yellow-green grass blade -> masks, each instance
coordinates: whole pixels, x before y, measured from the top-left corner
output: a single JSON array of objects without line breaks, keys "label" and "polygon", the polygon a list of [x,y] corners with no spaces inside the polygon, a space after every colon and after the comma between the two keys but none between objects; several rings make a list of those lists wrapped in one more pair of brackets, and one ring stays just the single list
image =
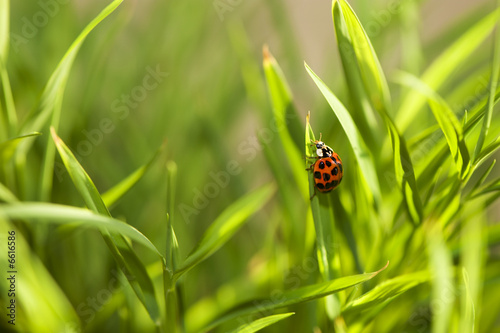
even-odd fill
[{"label": "yellow-green grass blade", "polygon": [[[337,277],[339,272],[338,255],[335,250],[335,242],[336,232],[334,226],[334,218],[331,204],[327,196],[330,194],[316,193],[314,178],[312,172],[309,172],[309,191],[311,198],[311,206],[316,236],[316,253],[320,272],[324,281],[328,281]],[[310,125],[309,113],[306,119],[305,142],[305,152],[306,156],[315,156],[315,147],[311,142],[316,140],[313,131]],[[340,314],[340,303],[338,297],[331,295],[326,300],[326,310],[329,317],[332,320]],[[310,163],[308,160],[306,164]]]},{"label": "yellow-green grass blade", "polygon": [[102,194],[102,199],[106,207],[111,207],[125,195],[150,169],[153,165],[164,149],[165,145],[162,145],[157,151],[151,159],[144,165],[140,167],[124,179],[114,186]]},{"label": "yellow-green grass blade", "polygon": [[57,225],[74,224],[78,227],[107,231],[123,235],[140,244],[160,256],[158,251],[148,238],[135,228],[119,220],[91,212],[87,209],[49,203],[24,202],[20,203],[0,204],[0,216],[6,219],[13,220],[27,220],[33,223],[52,224]]},{"label": "yellow-green grass blade", "polygon": [[[499,18],[500,10],[498,9],[493,12],[481,20],[464,33],[450,46],[426,69],[421,78],[431,89],[438,91],[446,80],[452,75],[454,71],[462,65],[468,58],[482,43],[490,34]],[[415,91],[410,91],[405,97],[402,102],[396,117],[396,122],[401,131],[405,131],[415,118],[427,99]]]},{"label": "yellow-green grass blade", "polygon": [[497,88],[500,68],[500,32],[497,25],[494,35],[495,36],[493,49],[492,66],[491,75],[488,90],[488,106],[483,119],[483,123],[482,127],[474,152],[472,161],[475,161],[475,158],[480,154],[490,127],[493,112],[493,108],[495,103],[495,93]]},{"label": "yellow-green grass blade", "polygon": [[[1,256],[0,262],[4,275],[0,282],[0,291],[2,295],[0,303],[4,309],[2,318],[4,321],[0,327],[4,328],[3,332],[63,332],[70,328],[80,331],[80,319],[64,292],[36,254],[31,251],[30,242],[26,239],[15,224],[3,219],[2,215],[4,204],[0,211],[0,233],[3,239],[0,243],[5,250],[5,255]],[[7,253],[8,232],[14,232],[14,240],[8,241],[14,243],[15,251],[14,263],[12,268]],[[11,299],[15,300],[15,318],[9,316],[10,312],[8,308]],[[14,319],[15,326],[7,323],[7,321]],[[15,280],[9,281],[10,274],[15,275]],[[10,282],[14,282],[15,287],[11,288]],[[9,326],[15,330],[5,330]],[[8,297],[13,291],[15,295]],[[16,273],[10,273],[6,271],[13,271]]]},{"label": "yellow-green grass blade", "polygon": [[19,136],[16,137],[0,143],[0,160],[2,163],[6,163],[7,161],[11,159],[19,145],[23,140],[24,139],[41,135],[41,133],[37,132],[33,132],[31,133]]},{"label": "yellow-green grass blade", "polygon": [[[105,241],[119,265],[123,270],[140,301],[144,304],[153,321],[159,325],[159,306],[155,294],[153,283],[151,279],[147,273],[146,268],[128,241],[120,234],[115,237],[104,229],[102,234]],[[53,127],[51,127],[51,131],[52,137],[63,162],[75,186],[89,209],[104,216],[111,217],[109,212],[92,180],[85,171],[71,151],[57,135]]]},{"label": "yellow-green grass blade", "polygon": [[440,311],[434,313],[432,319],[432,333],[444,333],[448,332],[453,310],[456,290],[454,285],[452,259],[449,251],[443,238],[441,227],[436,220],[428,220],[429,224],[433,223],[427,231],[427,249],[429,260],[429,271],[432,272],[431,281],[432,285],[431,300],[431,304],[439,304]]},{"label": "yellow-green grass blade", "polygon": [[248,218],[262,208],[271,197],[275,191],[275,186],[271,184],[262,187],[246,195],[239,199],[223,211],[215,220],[204,234],[198,244],[191,252],[179,268],[174,272],[173,277],[174,283],[178,278],[218,250],[222,246],[241,228]]},{"label": "yellow-green grass blade", "polygon": [[263,66],[266,79],[274,116],[275,127],[278,132],[284,150],[289,161],[288,164],[292,170],[293,176],[304,198],[307,198],[307,184],[304,177],[303,169],[301,168],[302,162],[302,157],[300,153],[301,146],[294,137],[297,137],[297,133],[291,133],[290,129],[298,127],[289,125],[298,121],[297,115],[293,108],[292,101],[293,97],[288,83],[281,69],[276,60],[270,53],[268,49],[264,46],[263,57]]},{"label": "yellow-green grass blade", "polygon": [[403,72],[399,72],[395,78],[401,84],[418,91],[427,98],[430,107],[441,129],[444,134],[459,174],[463,178],[466,176],[470,165],[470,159],[468,150],[464,140],[464,136],[462,126],[460,122],[452,110],[444,100],[424,82],[415,76],[411,74]]},{"label": "yellow-green grass blade", "polygon": [[419,271],[421,272],[412,273],[396,277],[381,283],[371,290],[346,305],[342,312],[349,313],[355,315],[366,309],[372,308],[376,306],[389,301],[411,289],[430,280],[430,275],[428,271]]},{"label": "yellow-green grass blade", "polygon": [[295,314],[293,311],[288,313],[268,316],[263,318],[258,319],[250,323],[241,325],[236,329],[230,333],[253,333],[262,330],[262,329],[287,318]]},{"label": "yellow-green grass blade", "polygon": [[387,81],[383,72],[379,61],[369,38],[355,13],[347,1],[343,0],[334,0],[334,6],[341,6],[340,12],[347,26],[348,34],[354,50],[355,55],[351,55],[357,62],[367,95],[376,110],[390,110],[390,95]]},{"label": "yellow-green grass blade", "polygon": [[377,146],[377,142],[376,138],[378,130],[378,125],[372,103],[368,95],[356,58],[356,54],[350,32],[341,7],[337,1],[334,1],[332,11],[334,25],[338,48],[351,98],[353,106],[353,118],[365,140],[373,150]]},{"label": "yellow-green grass blade", "polygon": [[[63,98],[66,85],[74,60],[87,36],[96,26],[116,9],[123,0],[115,0],[99,13],[83,30],[70,46],[49,79],[42,94],[39,105],[27,118],[27,120],[21,128],[22,132],[40,131],[51,116],[50,124],[54,127],[58,129]],[[52,185],[54,162],[55,152],[55,148],[51,143],[51,139],[47,135],[46,148],[41,173],[41,183],[39,189],[39,195],[42,200],[48,200]],[[22,155],[25,155],[31,145],[29,142],[22,145]],[[19,169],[24,169],[24,157],[20,157],[18,161]]]},{"label": "yellow-green grass blade", "polygon": [[354,286],[369,280],[385,269],[386,269],[389,263],[378,271],[374,272],[344,277],[320,283],[299,288],[293,290],[283,291],[267,298],[260,298],[248,301],[241,305],[237,306],[217,319],[203,330],[203,332],[207,331],[226,321],[243,316],[258,313],[262,313],[306,302],[333,294]]},{"label": "yellow-green grass blade", "polygon": [[335,95],[313,71],[306,63],[305,65],[306,69],[309,74],[328,102],[343,128],[348,138],[355,155],[360,166],[361,172],[371,192],[367,194],[370,199],[372,197],[377,207],[381,199],[381,193],[374,163],[370,151],[364,141],[356,125],[349,112]]}]

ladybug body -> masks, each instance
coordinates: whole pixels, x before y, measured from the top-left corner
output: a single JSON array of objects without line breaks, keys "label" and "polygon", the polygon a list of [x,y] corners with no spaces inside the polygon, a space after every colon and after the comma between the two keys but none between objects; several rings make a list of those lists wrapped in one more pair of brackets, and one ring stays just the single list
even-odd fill
[{"label": "ladybug body", "polygon": [[313,171],[313,174],[316,188],[323,193],[328,193],[337,187],[341,182],[343,175],[343,168],[341,158],[332,149],[321,141],[315,141],[314,144],[316,148],[317,159],[313,165],[308,169]]}]

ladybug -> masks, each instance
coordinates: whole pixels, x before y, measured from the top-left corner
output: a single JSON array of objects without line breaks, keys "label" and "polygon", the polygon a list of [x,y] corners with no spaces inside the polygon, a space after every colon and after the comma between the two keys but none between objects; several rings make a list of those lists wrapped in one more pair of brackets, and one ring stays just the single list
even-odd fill
[{"label": "ladybug", "polygon": [[333,151],[330,147],[326,145],[321,141],[312,141],[313,145],[316,146],[316,152],[317,156],[311,158],[316,158],[316,161],[306,170],[312,170],[314,176],[315,186],[321,193],[328,193],[337,187],[341,182],[343,175],[343,169],[342,162],[338,154]]}]

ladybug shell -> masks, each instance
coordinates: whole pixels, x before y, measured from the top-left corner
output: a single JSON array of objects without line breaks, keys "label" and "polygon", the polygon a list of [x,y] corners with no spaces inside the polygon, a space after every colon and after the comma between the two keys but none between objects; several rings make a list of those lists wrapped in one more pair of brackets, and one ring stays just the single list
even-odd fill
[{"label": "ladybug shell", "polygon": [[343,169],[342,162],[339,156],[334,151],[330,157],[326,157],[320,158],[314,163],[313,172],[315,184],[317,189],[321,192],[326,193],[331,191],[337,187],[340,183],[342,179],[343,175]]}]

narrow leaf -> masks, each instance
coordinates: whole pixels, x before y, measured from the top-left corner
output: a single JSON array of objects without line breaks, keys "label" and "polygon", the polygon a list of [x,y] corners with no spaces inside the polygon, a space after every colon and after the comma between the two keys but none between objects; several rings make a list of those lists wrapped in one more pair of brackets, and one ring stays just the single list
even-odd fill
[{"label": "narrow leaf", "polygon": [[348,138],[357,160],[360,166],[361,173],[363,174],[364,178],[370,189],[374,200],[376,204],[380,203],[381,197],[380,188],[372,156],[349,112],[340,101],[324,83],[312,70],[306,63],[305,65],[306,69],[309,74],[328,102],[343,128]]},{"label": "narrow leaf", "polygon": [[180,268],[174,272],[173,280],[175,281],[183,274],[204,260],[215,252],[231,238],[243,225],[249,217],[260,209],[268,201],[275,190],[274,186],[267,185],[257,190],[246,195],[238,200],[222,212],[204,234],[201,240],[188,256]]},{"label": "narrow leaf", "polygon": [[133,227],[113,218],[93,213],[87,209],[73,207],[56,204],[46,203],[34,203],[27,202],[23,203],[0,204],[0,215],[7,219],[13,220],[18,219],[26,220],[38,223],[53,224],[59,225],[80,222],[76,224],[78,227],[89,228],[108,231],[123,235],[140,244],[162,257],[154,245],[143,234]]},{"label": "narrow leaf", "polygon": [[41,135],[42,134],[38,132],[34,132],[28,134],[22,135],[8,140],[4,142],[0,143],[0,160],[4,163],[10,159],[14,154],[19,145],[23,140],[23,139]]},{"label": "narrow leaf", "polygon": [[231,333],[252,333],[256,332],[277,322],[287,318],[295,314],[294,312],[291,312],[283,314],[273,315],[262,318],[256,320],[251,323],[242,325],[233,331]]},{"label": "narrow leaf", "polygon": [[[280,295],[275,295],[271,298],[265,298],[248,301],[243,304],[232,309],[208,326],[202,331],[207,331],[224,322],[242,316],[257,313],[263,313],[292,305],[306,302],[339,292],[343,290],[369,280],[376,276],[379,273],[387,268],[389,261],[385,267],[375,272],[343,277],[337,279],[303,287],[296,289],[282,292]],[[273,299],[272,303],[269,299]]]},{"label": "narrow leaf", "polygon": [[[10,18],[10,0],[0,0],[0,64],[5,64],[7,61],[7,57],[8,53],[10,36],[9,32]],[[0,69],[1,67],[4,65],[0,65]]]},{"label": "narrow leaf", "polygon": [[16,197],[4,184],[0,183],[0,201],[7,202],[5,203],[10,203],[14,202],[19,201]]},{"label": "narrow leaf", "polygon": [[[499,18],[500,8],[493,12],[477,23],[464,33],[435,60],[422,75],[422,81],[426,83],[433,91],[438,91],[443,84],[452,74],[458,68],[464,63],[467,59],[482,43],[490,34]],[[413,121],[424,104],[426,99],[415,91],[410,91],[403,100],[397,114],[396,121],[401,131],[405,131]]]}]

